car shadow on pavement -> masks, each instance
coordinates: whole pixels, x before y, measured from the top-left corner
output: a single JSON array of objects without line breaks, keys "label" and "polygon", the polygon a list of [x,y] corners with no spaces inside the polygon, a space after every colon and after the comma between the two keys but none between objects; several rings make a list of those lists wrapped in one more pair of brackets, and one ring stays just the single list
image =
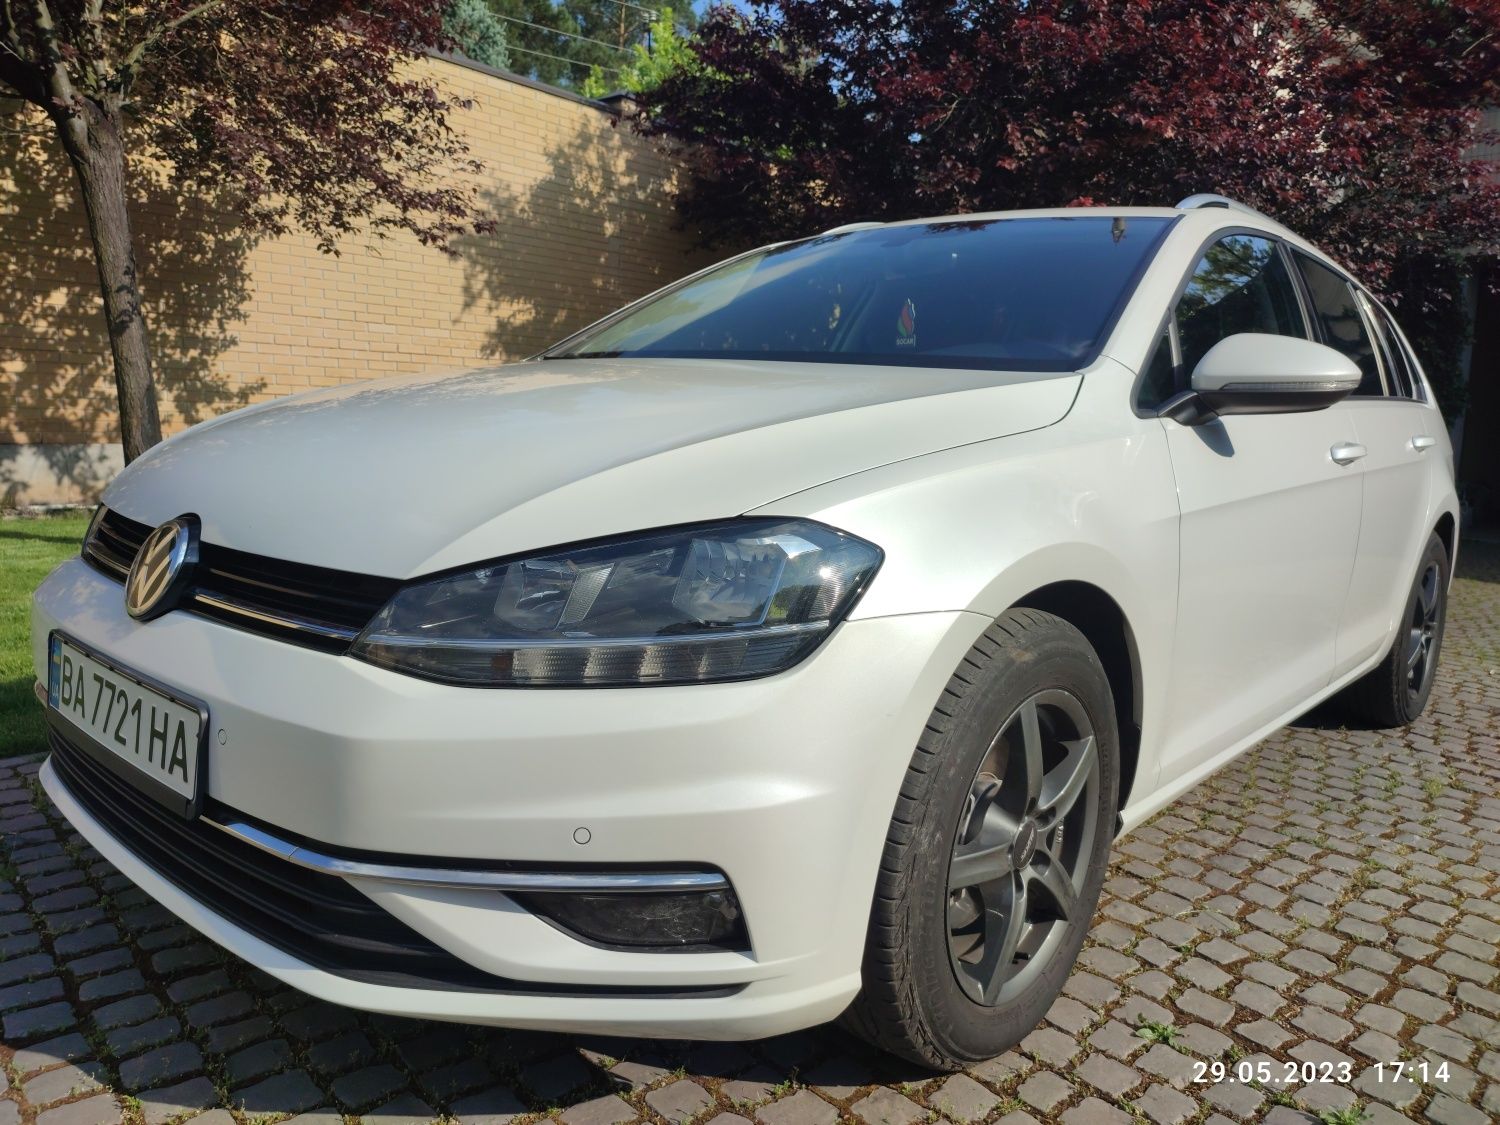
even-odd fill
[{"label": "car shadow on pavement", "polygon": [[[1460,541],[1459,560],[1455,579],[1487,583],[1500,583],[1500,543],[1485,541]],[[1340,709],[1337,697],[1320,704],[1289,723],[1288,728],[1310,731],[1374,731],[1380,728],[1351,717]],[[1478,655],[1491,657],[1492,675],[1500,675],[1500,650],[1490,643],[1481,643]]]},{"label": "car shadow on pavement", "polygon": [[1470,540],[1461,537],[1458,550],[1457,577],[1483,582],[1500,583],[1500,539]]}]

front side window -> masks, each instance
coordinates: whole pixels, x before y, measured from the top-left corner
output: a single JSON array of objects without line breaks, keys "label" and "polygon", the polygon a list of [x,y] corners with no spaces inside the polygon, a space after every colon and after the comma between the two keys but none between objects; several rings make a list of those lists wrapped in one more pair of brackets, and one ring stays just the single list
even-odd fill
[{"label": "front side window", "polygon": [[1168,218],[1091,216],[968,220],[880,227],[825,236],[755,252],[699,276],[560,345],[545,358],[638,357],[776,360],[1030,371],[1069,371],[1091,361],[1172,221]]},{"label": "front side window", "polygon": [[1315,316],[1322,330],[1323,342],[1346,355],[1360,367],[1363,376],[1355,395],[1379,396],[1384,393],[1376,351],[1352,288],[1346,279],[1321,263],[1299,252],[1294,252],[1308,290]]},{"label": "front side window", "polygon": [[1237,333],[1259,333],[1303,337],[1307,334],[1292,278],[1275,241],[1248,235],[1230,235],[1213,244],[1201,259],[1177,305],[1176,319],[1183,371],[1190,375],[1207,352],[1221,340]]}]

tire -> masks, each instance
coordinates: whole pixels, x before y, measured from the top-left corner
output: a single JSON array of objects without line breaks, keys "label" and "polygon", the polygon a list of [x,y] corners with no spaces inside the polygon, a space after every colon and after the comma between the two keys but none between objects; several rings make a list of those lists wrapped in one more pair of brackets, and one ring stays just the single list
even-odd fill
[{"label": "tire", "polygon": [[1014,608],[987,629],[949,681],[908,766],[884,848],[862,970],[862,990],[843,1018],[844,1026],[880,1049],[936,1070],[953,1070],[999,1055],[1031,1032],[1058,995],[1085,939],[1104,879],[1117,809],[1119,746],[1111,688],[1100,660],[1078,629],[1054,615]]},{"label": "tire", "polygon": [[1406,726],[1421,715],[1429,699],[1439,660],[1445,622],[1450,563],[1443,541],[1434,533],[1427,541],[1391,647],[1379,665],[1345,690],[1340,699],[1341,710],[1348,716],[1382,729]]}]

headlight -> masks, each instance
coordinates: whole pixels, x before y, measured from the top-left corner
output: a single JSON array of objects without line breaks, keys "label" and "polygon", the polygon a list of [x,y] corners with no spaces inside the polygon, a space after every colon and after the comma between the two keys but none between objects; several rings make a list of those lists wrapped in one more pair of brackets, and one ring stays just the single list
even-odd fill
[{"label": "headlight", "polygon": [[883,558],[878,547],[814,522],[779,519],[743,519],[618,539],[516,560],[503,560],[468,571],[416,583],[400,590],[363,632],[350,651],[372,663],[425,678],[473,686],[547,686],[687,683],[748,678],[776,673],[807,657],[851,608]]}]

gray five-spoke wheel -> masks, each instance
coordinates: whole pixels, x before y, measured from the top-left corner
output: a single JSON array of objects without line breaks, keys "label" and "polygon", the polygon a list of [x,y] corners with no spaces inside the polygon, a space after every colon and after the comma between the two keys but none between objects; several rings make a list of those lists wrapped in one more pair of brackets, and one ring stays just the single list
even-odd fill
[{"label": "gray five-spoke wheel", "polygon": [[988,1006],[1003,1004],[1025,989],[1061,941],[1066,924],[1075,917],[1098,827],[1098,792],[1101,770],[1094,730],[1080,701],[1068,691],[1050,688],[1032,695],[1008,718],[978,766],[962,811],[949,868],[948,920],[950,961],[961,988],[973,999]]},{"label": "gray five-spoke wheel", "polygon": [[1440,622],[1441,608],[1440,586],[1442,578],[1440,565],[1431,561],[1422,574],[1408,625],[1406,658],[1408,691],[1412,697],[1422,697],[1434,670],[1433,649]]}]

